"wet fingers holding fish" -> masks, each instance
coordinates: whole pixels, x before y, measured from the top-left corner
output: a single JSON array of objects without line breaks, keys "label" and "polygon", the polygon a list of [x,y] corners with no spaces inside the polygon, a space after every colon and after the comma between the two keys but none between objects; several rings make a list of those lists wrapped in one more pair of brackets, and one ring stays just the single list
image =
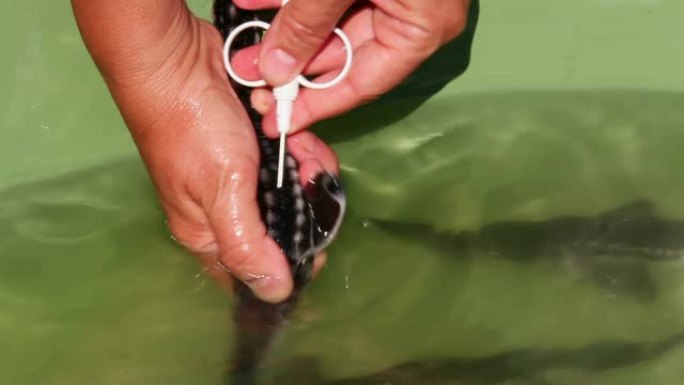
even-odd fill
[{"label": "wet fingers holding fish", "polygon": [[[395,87],[438,49],[458,36],[465,27],[470,1],[465,0],[439,1],[379,1],[241,0],[226,2],[218,0],[215,4],[215,20],[225,39],[223,61],[235,87],[256,87],[249,95],[249,103],[245,100],[247,91],[241,95],[246,108],[254,107],[264,118],[259,118],[259,131],[267,137],[280,137],[277,182],[278,188],[282,186],[285,150],[285,138],[320,120],[340,114],[373,99]],[[225,21],[239,14],[244,18],[237,25]],[[244,33],[254,28],[268,29],[267,33]],[[263,13],[267,9],[278,9],[277,13]],[[306,78],[316,75],[313,83]],[[263,17],[268,18],[272,23],[264,22]]]},{"label": "wet fingers holding fish", "polygon": [[[221,61],[224,39],[220,39],[214,25],[194,16],[183,0],[71,0],[80,32],[121,113],[154,184],[169,227],[175,239],[201,258],[214,273],[225,278],[225,271],[217,266],[217,259],[236,278],[248,284],[260,298],[272,302],[282,301],[291,293],[293,285],[288,264],[278,243],[271,238],[258,199],[262,163],[259,137],[252,122],[263,121],[262,131],[268,139],[278,137],[275,101],[271,90],[260,88],[252,92],[233,89]],[[354,53],[354,61],[347,76],[336,86],[326,90],[301,89],[293,104],[287,149],[297,161],[301,187],[323,169],[335,173],[337,161],[331,149],[310,133],[299,132],[317,121],[343,113],[382,94],[398,84],[433,52],[463,29],[468,1],[326,1],[292,0],[276,16],[262,46],[243,41],[242,50],[231,59],[237,73],[248,79],[265,78],[270,85],[281,86],[298,73],[323,74],[319,81],[326,81],[340,73],[346,55],[343,43],[337,39],[327,40],[336,24],[347,34]],[[280,0],[239,0],[234,5],[240,6],[244,21],[254,20],[254,9],[279,8]],[[216,1],[218,18],[228,19],[228,1]],[[218,25],[226,38],[229,24]],[[238,40],[249,37],[246,30]],[[263,115],[252,109],[247,105],[254,105]],[[276,57],[275,64],[266,57]]]},{"label": "wet fingers holding fish", "polygon": [[[391,90],[421,63],[463,29],[468,0],[432,1],[331,1],[291,0],[273,19],[256,9],[279,8],[281,0],[214,0],[214,25],[194,16],[184,0],[71,0],[81,34],[116,103],[147,168],[174,239],[199,257],[218,278],[235,277],[237,300],[235,315],[238,340],[233,343],[230,382],[247,385],[256,381],[257,370],[283,320],[287,318],[316,267],[313,259],[329,245],[342,223],[347,202],[337,173],[337,157],[325,143],[303,129],[318,121],[340,114]],[[250,28],[236,33],[230,45],[223,45],[239,25],[258,20],[272,23],[262,45],[263,32]],[[244,80],[263,78],[274,89],[258,88],[253,92],[239,81],[229,82],[230,66]],[[320,74],[313,85],[298,74]],[[341,39],[328,41],[332,30]]]}]

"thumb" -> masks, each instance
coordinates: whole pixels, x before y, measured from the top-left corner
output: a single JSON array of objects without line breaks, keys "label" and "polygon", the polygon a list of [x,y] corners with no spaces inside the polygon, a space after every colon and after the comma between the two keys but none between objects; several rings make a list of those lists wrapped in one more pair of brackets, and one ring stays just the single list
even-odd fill
[{"label": "thumb", "polygon": [[291,293],[293,286],[290,267],[276,242],[268,236],[255,198],[257,193],[256,177],[257,171],[250,169],[243,171],[236,171],[219,181],[219,187],[206,189],[209,191],[219,191],[216,195],[210,192],[208,200],[202,203],[207,213],[208,224],[214,235],[218,249],[220,262],[231,274],[251,288],[257,297],[266,302],[277,303],[286,299]]},{"label": "thumb", "polygon": [[268,32],[263,43],[260,60],[260,71],[265,80],[272,86],[280,86],[290,81],[301,72],[330,36],[337,23],[354,0],[320,0],[313,2],[309,0],[291,0],[279,11]]}]

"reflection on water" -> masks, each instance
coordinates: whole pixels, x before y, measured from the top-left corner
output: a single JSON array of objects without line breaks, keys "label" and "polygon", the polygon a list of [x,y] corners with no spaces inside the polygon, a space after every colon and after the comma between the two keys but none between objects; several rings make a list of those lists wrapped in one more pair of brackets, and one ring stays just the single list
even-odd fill
[{"label": "reflection on water", "polygon": [[145,174],[137,158],[3,191],[0,195],[0,321],[0,384],[110,384],[189,383],[188,379],[195,378],[204,383],[216,383],[220,375],[216,369],[221,365],[229,319],[224,296],[205,278],[198,276],[201,268],[170,241]]},{"label": "reflection on water", "polygon": [[[603,93],[475,95],[437,100],[390,127],[362,127],[363,111],[340,119],[351,131],[332,139],[341,156],[351,209],[339,239],[330,250],[330,263],[313,285],[263,368],[264,383],[341,384],[644,384],[681,383],[684,277],[681,194],[684,183],[676,164],[684,138],[677,115],[684,98],[680,95]],[[136,158],[0,191],[0,384],[221,384],[231,337],[230,300],[201,273],[200,265],[171,241],[144,171]],[[642,198],[650,203],[628,204]]]}]

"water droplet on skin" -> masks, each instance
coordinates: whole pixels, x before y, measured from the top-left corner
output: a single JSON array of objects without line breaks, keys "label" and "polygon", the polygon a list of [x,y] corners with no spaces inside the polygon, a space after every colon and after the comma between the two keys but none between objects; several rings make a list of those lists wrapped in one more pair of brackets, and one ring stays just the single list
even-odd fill
[{"label": "water droplet on skin", "polygon": [[233,232],[235,236],[240,237],[242,237],[244,234],[244,227],[240,225],[239,225],[235,227]]}]

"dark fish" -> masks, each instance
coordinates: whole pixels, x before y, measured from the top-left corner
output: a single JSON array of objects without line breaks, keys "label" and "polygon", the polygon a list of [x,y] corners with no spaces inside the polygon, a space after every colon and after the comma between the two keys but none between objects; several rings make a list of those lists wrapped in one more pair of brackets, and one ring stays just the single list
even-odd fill
[{"label": "dark fish", "polygon": [[[294,280],[294,290],[290,298],[280,304],[271,304],[259,301],[244,284],[238,283],[236,289],[237,302],[235,312],[236,334],[237,341],[234,348],[228,383],[235,385],[248,385],[256,383],[259,366],[263,361],[270,345],[281,326],[298,301],[303,289],[311,278],[313,258],[332,241],[341,223],[345,209],[345,196],[338,178],[332,174],[324,172],[318,175],[303,189],[299,182],[298,165],[294,158],[287,154],[284,183],[280,189],[276,187],[278,159],[278,142],[268,138],[262,132],[261,117],[250,105],[250,90],[233,82],[233,87],[248,113],[257,135],[260,152],[260,170],[258,190],[258,198],[262,219],[266,225],[269,234],[280,246],[289,262]],[[259,13],[237,9],[229,0],[214,0],[214,22],[225,39],[232,29],[244,22],[257,19],[270,21],[273,13]],[[235,50],[256,44],[260,41],[262,30],[248,30],[241,34],[233,44]]]},{"label": "dark fish", "polygon": [[655,217],[653,204],[643,199],[593,217],[566,216],[538,222],[500,222],[485,226],[477,231],[466,231],[458,233],[438,233],[431,226],[418,224],[383,221],[373,221],[378,227],[397,236],[410,237],[419,242],[427,243],[445,253],[456,255],[485,254],[522,263],[547,262],[555,259],[564,266],[579,270],[593,282],[615,293],[631,295],[644,299],[652,299],[656,293],[656,286],[650,274],[648,262],[684,260],[684,222],[665,220]]},{"label": "dark fish", "polygon": [[[589,375],[645,364],[681,348],[684,338],[684,334],[677,334],[655,342],[638,342],[618,340],[605,340],[577,348],[566,349],[556,348],[552,349],[530,348],[508,351],[487,356],[473,357],[457,357],[405,363],[390,367],[369,375],[343,379],[327,379],[316,360],[298,357],[289,366],[291,371],[297,371],[297,385],[547,385],[567,382],[549,380],[549,372],[567,370],[580,371]],[[273,385],[291,383],[287,381],[292,375],[275,379]],[[682,378],[672,380],[677,384]]]}]

